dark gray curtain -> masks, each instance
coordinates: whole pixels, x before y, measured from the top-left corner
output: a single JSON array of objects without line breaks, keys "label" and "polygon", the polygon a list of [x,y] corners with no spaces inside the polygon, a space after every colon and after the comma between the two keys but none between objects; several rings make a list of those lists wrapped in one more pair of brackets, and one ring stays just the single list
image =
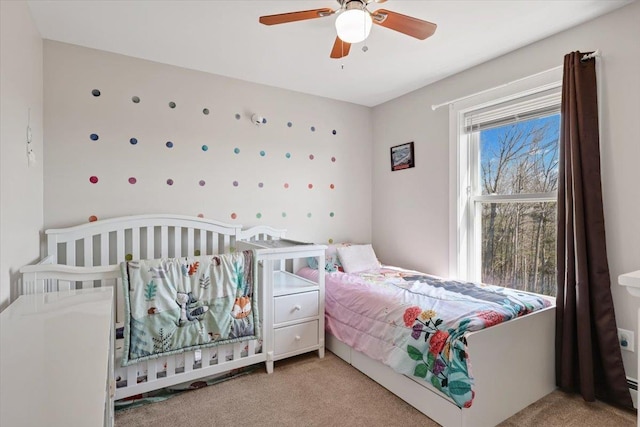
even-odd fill
[{"label": "dark gray curtain", "polygon": [[558,195],[558,232],[557,249],[558,281],[556,323],[556,382],[561,389],[580,393],[586,401],[603,400],[620,406],[633,407],[626,380],[617,334],[617,328],[610,288],[610,277],[606,249],[601,183],[598,116],[595,58],[582,61],[583,53],[573,52],[565,56],[562,95]]}]

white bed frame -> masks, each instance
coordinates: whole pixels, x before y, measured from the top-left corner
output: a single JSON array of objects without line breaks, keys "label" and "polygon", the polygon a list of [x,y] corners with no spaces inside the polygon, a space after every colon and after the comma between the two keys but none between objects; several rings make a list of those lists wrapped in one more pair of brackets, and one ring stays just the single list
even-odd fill
[{"label": "white bed frame", "polygon": [[475,427],[494,426],[553,391],[555,387],[555,306],[485,329],[467,334],[469,360],[474,381],[475,398],[470,408],[459,408],[454,402],[425,381],[420,381],[397,373],[390,368],[345,344],[330,334],[326,333],[326,345],[329,350],[364,373],[433,420],[446,427]]},{"label": "white bed frame", "polygon": [[[52,292],[113,285],[116,311],[115,316],[116,324],[120,326],[124,320],[124,303],[119,265],[129,253],[132,259],[147,259],[227,253],[235,249],[235,242],[241,240],[270,240],[284,237],[285,231],[263,226],[242,230],[242,226],[194,217],[161,214],[122,217],[98,221],[67,228],[46,230],[47,254],[38,264],[22,267],[22,294],[28,294]],[[116,342],[114,371],[115,401],[142,393],[227,372],[231,370],[267,361],[265,348],[270,348],[265,340],[260,347],[258,340],[245,341],[181,353],[141,362],[125,367],[121,366],[121,341]],[[264,331],[270,329],[271,306],[260,297],[261,337],[269,337]]]}]

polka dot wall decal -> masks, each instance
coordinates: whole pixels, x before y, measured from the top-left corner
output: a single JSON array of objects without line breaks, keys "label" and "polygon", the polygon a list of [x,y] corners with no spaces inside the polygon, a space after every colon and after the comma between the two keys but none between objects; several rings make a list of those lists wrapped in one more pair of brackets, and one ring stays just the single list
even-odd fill
[{"label": "polka dot wall decal", "polygon": [[236,120],[240,120],[241,116],[239,113],[236,113],[235,116]]},{"label": "polka dot wall decal", "polygon": [[258,185],[259,188],[263,188],[264,186],[263,182],[259,182]]},{"label": "polka dot wall decal", "polygon": [[238,181],[233,181],[233,185],[234,187],[238,187],[239,183]]},{"label": "polka dot wall decal", "polygon": [[313,184],[309,183],[311,184],[308,184],[308,188],[311,189],[313,189]]},{"label": "polka dot wall decal", "polygon": [[202,145],[202,148],[201,146],[202,151],[206,151],[204,152],[208,151],[208,146],[206,145]]},{"label": "polka dot wall decal", "polygon": [[89,222],[94,222],[98,220],[97,216],[93,215],[92,214],[89,218]]},{"label": "polka dot wall decal", "polygon": [[292,122],[288,122],[287,125],[290,129],[293,125]]},{"label": "polka dot wall decal", "polygon": [[330,189],[335,189],[335,185],[334,184],[330,184]]},{"label": "polka dot wall decal", "polygon": [[285,156],[287,159],[291,158],[291,153],[287,152],[285,155]]},{"label": "polka dot wall decal", "polygon": [[93,89],[92,92],[91,92],[94,97],[99,97],[101,94],[100,90],[96,89]]},{"label": "polka dot wall decal", "polygon": [[98,183],[98,177],[96,176],[91,176],[89,179],[90,182],[94,184]]},{"label": "polka dot wall decal", "polygon": [[262,218],[262,215],[259,211],[256,215],[257,220],[258,219]]},{"label": "polka dot wall decal", "polygon": [[260,154],[260,156],[264,157],[266,154],[267,153],[263,150],[261,150],[259,154]]},{"label": "polka dot wall decal", "polygon": [[133,255],[131,254],[126,254],[125,257],[125,261],[131,261],[133,259]]},{"label": "polka dot wall decal", "polygon": [[129,183],[132,184],[136,184],[137,180],[135,177],[130,177],[128,180]]},{"label": "polka dot wall decal", "polygon": [[313,132],[315,132],[316,129],[315,126],[311,126],[310,130]]},{"label": "polka dot wall decal", "polygon": [[231,218],[233,219],[237,219],[237,215],[235,212],[231,214]]},{"label": "polka dot wall decal", "polygon": [[329,244],[333,244],[334,240],[331,238],[329,238],[328,241]]},{"label": "polka dot wall decal", "polygon": [[331,161],[334,162],[336,162],[336,157],[331,157]]},{"label": "polka dot wall decal", "polygon": [[94,141],[97,141],[99,138],[100,137],[96,134],[94,133],[90,135],[90,139]]},{"label": "polka dot wall decal", "polygon": [[166,147],[169,148],[173,148],[174,144],[172,141],[168,141],[166,144]]},{"label": "polka dot wall decal", "polygon": [[173,102],[169,102],[169,104],[168,104],[171,109],[174,109],[176,107],[176,103],[172,101]]},{"label": "polka dot wall decal", "polygon": [[334,212],[330,212],[329,216],[332,217],[336,216],[335,215]]},{"label": "polka dot wall decal", "polygon": [[240,153],[240,149],[236,147],[235,149],[234,147],[234,152],[235,154],[239,154]]},{"label": "polka dot wall decal", "polygon": [[201,253],[200,249],[196,249],[194,252],[194,256],[200,256],[201,254]]},{"label": "polka dot wall decal", "polygon": [[263,124],[266,124],[267,123],[267,119],[265,118],[263,118],[262,121]]},{"label": "polka dot wall decal", "polygon": [[137,138],[131,138],[129,142],[130,142],[131,145],[136,145],[138,142]]},{"label": "polka dot wall decal", "polygon": [[199,218],[204,218],[204,215],[201,213],[200,213],[196,216]]},{"label": "polka dot wall decal", "polygon": [[289,184],[287,183],[285,183],[284,186],[285,189],[288,189],[289,188]]},{"label": "polka dot wall decal", "polygon": [[335,135],[337,134],[337,132],[334,128],[334,130],[332,130],[332,134]]},{"label": "polka dot wall decal", "polygon": [[287,213],[286,212],[282,212],[282,216],[284,219],[287,215]]},{"label": "polka dot wall decal", "polygon": [[204,180],[200,180],[199,183],[200,186],[205,186],[206,182]]},{"label": "polka dot wall decal", "polygon": [[140,102],[140,98],[137,96],[133,96],[131,99],[133,103],[138,103]]},{"label": "polka dot wall decal", "polygon": [[208,108],[204,108],[203,110],[203,114],[206,115],[208,115],[210,111],[209,110]]},{"label": "polka dot wall decal", "polygon": [[172,186],[174,184],[174,180],[172,179],[167,179],[166,184],[170,186]]},{"label": "polka dot wall decal", "polygon": [[307,218],[311,218],[312,217],[312,213],[308,212],[310,213],[307,213]]},{"label": "polka dot wall decal", "polygon": [[313,160],[314,159],[314,155],[312,154],[310,154],[309,157],[310,160]]}]

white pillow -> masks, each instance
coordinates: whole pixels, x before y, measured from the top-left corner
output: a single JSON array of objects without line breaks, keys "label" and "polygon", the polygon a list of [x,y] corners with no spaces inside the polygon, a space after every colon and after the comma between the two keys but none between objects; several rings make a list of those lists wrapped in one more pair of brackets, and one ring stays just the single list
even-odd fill
[{"label": "white pillow", "polygon": [[337,252],[345,273],[353,273],[380,268],[380,264],[370,243],[365,245],[355,245],[340,247],[337,248]]}]

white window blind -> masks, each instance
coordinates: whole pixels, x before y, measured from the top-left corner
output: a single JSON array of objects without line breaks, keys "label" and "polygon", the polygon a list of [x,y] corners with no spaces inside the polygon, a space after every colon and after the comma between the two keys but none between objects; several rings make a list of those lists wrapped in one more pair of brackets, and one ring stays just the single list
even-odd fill
[{"label": "white window blind", "polygon": [[475,110],[465,113],[463,124],[465,133],[476,132],[506,125],[520,121],[543,117],[559,113],[561,101],[561,88],[554,88],[543,92],[534,94],[527,97],[502,103],[492,105],[481,109]]}]

